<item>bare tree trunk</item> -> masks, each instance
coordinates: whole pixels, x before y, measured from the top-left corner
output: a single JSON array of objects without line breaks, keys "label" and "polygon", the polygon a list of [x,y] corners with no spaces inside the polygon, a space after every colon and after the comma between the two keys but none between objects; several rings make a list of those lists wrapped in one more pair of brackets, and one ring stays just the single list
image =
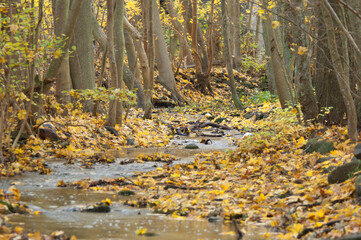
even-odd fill
[{"label": "bare tree trunk", "polygon": [[172,0],[167,0],[167,7],[171,20],[173,26],[180,42],[180,49],[184,51],[187,58],[188,62],[193,62],[193,59],[192,54],[190,49],[191,49],[188,43],[186,35],[186,31],[183,27],[181,23],[178,21],[178,17],[173,4]]},{"label": "bare tree trunk", "polygon": [[178,91],[171,64],[167,50],[167,46],[164,37],[158,8],[155,6],[154,13],[154,31],[156,39],[155,40],[155,46],[156,62],[159,74],[159,81],[167,90],[171,92],[173,99],[180,105],[184,105],[185,101],[182,95]]},{"label": "bare tree trunk", "polygon": [[291,90],[289,86],[288,79],[287,71],[285,69],[283,58],[282,50],[280,46],[281,45],[274,32],[274,30],[272,27],[272,20],[270,14],[267,18],[265,26],[267,31],[268,39],[270,43],[271,56],[271,61],[275,79],[275,83],[277,91],[282,108],[286,108],[289,104],[293,104],[293,100],[291,94]]},{"label": "bare tree trunk", "polygon": [[[147,37],[147,54],[149,61],[149,77],[144,79],[143,78],[144,84],[145,98],[145,102],[144,119],[151,119],[152,117],[151,115],[153,106],[152,99],[153,88],[154,70],[155,55],[154,36],[154,11],[155,11],[154,7],[153,0],[145,0],[145,12],[146,12],[145,16],[147,17],[144,22],[144,25],[146,29]],[[158,11],[158,9],[155,10]]]},{"label": "bare tree trunk", "polygon": [[256,17],[257,18],[256,25],[256,31],[255,35],[254,42],[257,46],[257,49],[255,49],[253,56],[254,57],[256,58],[259,53],[260,49],[261,49],[259,41],[259,39],[261,28],[261,18],[258,14]]},{"label": "bare tree trunk", "polygon": [[[299,100],[301,104],[301,108],[305,121],[310,120],[316,120],[318,113],[318,109],[316,97],[314,93],[311,78],[312,49],[308,35],[303,31],[297,28],[293,28],[293,32],[292,35],[294,43],[298,43],[296,47],[301,48],[305,48],[309,50],[303,54],[297,54],[298,51],[295,52],[296,56],[295,71],[295,82],[297,86],[297,91]],[[303,1],[297,0],[292,0],[291,3],[291,14],[297,22],[301,26],[310,30],[310,27],[305,26],[304,21],[305,17],[305,13],[310,14],[309,10],[303,8]]]},{"label": "bare tree trunk", "polygon": [[226,5],[225,0],[221,0],[222,23],[223,40],[224,44],[225,59],[226,63],[227,71],[229,78],[229,83],[231,90],[233,102],[238,109],[243,109],[244,107],[240,100],[236,89],[232,65],[232,59],[230,53],[229,43],[229,39],[228,32],[229,34],[228,25],[228,21],[226,13]]},{"label": "bare tree trunk", "polygon": [[240,0],[234,0],[235,2],[235,6],[233,10],[234,12],[235,35],[234,52],[235,59],[234,63],[234,68],[239,72],[241,72],[242,62],[241,43],[241,34],[240,15]]},{"label": "bare tree trunk", "polygon": [[[62,103],[66,103],[71,101],[70,94],[64,94],[63,91],[69,91],[72,87],[72,83],[70,74],[69,57],[68,53],[66,50],[65,56],[59,68],[59,72],[56,78],[56,97],[58,102]],[[53,0],[54,24],[54,29],[56,37],[62,37],[63,32],[66,21],[68,19],[69,13],[70,4],[70,0]]]},{"label": "bare tree trunk", "polygon": [[[137,76],[138,75],[134,76],[133,72],[127,68],[124,62],[123,66],[124,70],[123,75],[123,79],[128,88],[129,89],[133,89],[133,87],[137,88],[137,99],[138,107],[144,108],[144,96],[143,87]],[[108,51],[106,49],[107,39],[106,35],[100,27],[95,17],[94,16],[92,20],[93,24],[93,35],[95,39],[99,44],[100,48],[104,51]],[[129,41],[131,40],[127,39],[126,43],[133,43],[134,46],[134,41]],[[128,60],[129,64],[133,61],[131,61],[128,55]],[[127,23],[124,23],[124,27],[126,27]],[[127,21],[126,20],[125,16],[123,21]],[[139,71],[136,67],[135,71]],[[136,63],[137,59],[134,60]],[[127,48],[127,52],[128,54],[128,50]],[[126,34],[125,37],[127,36]]]},{"label": "bare tree trunk", "polygon": [[235,36],[235,26],[236,22],[235,17],[235,7],[237,0],[229,0],[228,2],[227,0],[226,8],[228,19],[228,24],[229,34],[228,32],[229,38],[229,43],[230,53],[233,61],[234,57],[234,53],[235,41],[236,41]]},{"label": "bare tree trunk", "polygon": [[[63,45],[61,48],[62,52],[66,52],[69,50],[70,42],[79,14],[83,1],[84,0],[76,0],[78,1],[73,1],[70,7],[69,16],[65,24],[63,29],[64,35],[65,40]],[[45,74],[44,79],[40,85],[36,85],[34,91],[40,93],[47,94],[51,87],[58,72],[62,62],[66,56],[63,54],[53,58]],[[32,112],[33,114],[41,108],[41,98],[34,98],[35,103],[32,107]],[[28,89],[24,91],[27,93],[30,91]]]},{"label": "bare tree trunk", "polygon": [[[123,27],[124,13],[125,12],[124,5],[124,0],[119,0],[115,2],[114,23],[114,30],[115,52],[115,56],[117,68],[117,81],[116,88],[121,89],[119,90],[124,90],[123,72],[124,70],[124,58],[125,44]],[[123,120],[123,102],[119,101],[118,100],[116,108],[116,123],[122,126]]]},{"label": "bare tree trunk", "polygon": [[[74,34],[71,41],[71,44],[76,47],[69,59],[70,67],[70,73],[72,80],[72,84],[75,89],[94,89],[95,87],[94,50],[93,42],[92,37],[92,18],[91,1],[84,1],[79,14],[79,18],[77,22],[74,30]],[[91,111],[92,107],[92,101],[86,101],[84,106],[86,111]],[[75,2],[78,0],[73,0],[70,2]]]},{"label": "bare tree trunk", "polygon": [[[268,88],[271,94],[276,94],[276,90],[275,79],[273,70],[272,63],[271,61],[267,61],[266,71],[268,83]],[[265,55],[267,56],[271,56],[271,43],[270,38],[268,35],[266,24],[266,22],[267,20],[262,19],[263,34],[263,38],[265,50]]]},{"label": "bare tree trunk", "polygon": [[[117,86],[118,80],[116,61],[114,49],[114,4],[113,0],[107,0],[107,53],[109,60],[110,64],[111,82],[111,87],[114,88]],[[109,110],[109,114],[108,112],[109,117],[107,121],[107,125],[110,126],[114,126],[116,123],[116,116],[117,102],[116,100],[112,100],[110,101]]]},{"label": "bare tree trunk", "polygon": [[249,50],[250,52],[251,33],[251,24],[253,12],[253,7],[254,3],[252,0],[250,3],[249,14],[247,22],[247,31],[245,43],[245,51],[248,56],[250,54]]},{"label": "bare tree trunk", "polygon": [[347,113],[348,127],[348,135],[350,139],[353,143],[357,142],[358,138],[357,123],[357,117],[356,110],[350,88],[349,76],[342,62],[342,59],[338,49],[338,44],[336,39],[335,28],[331,15],[328,8],[326,7],[325,2],[322,2],[321,7],[322,12],[324,19],[327,31],[328,48],[329,48],[334,69],[336,73],[339,86],[346,108]]},{"label": "bare tree trunk", "polygon": [[316,42],[316,46],[314,49],[316,57],[315,62],[315,71],[313,79],[313,85],[314,85],[319,109],[329,109],[330,111],[327,115],[319,116],[319,121],[329,125],[338,124],[344,124],[344,117],[346,113],[346,108],[339,88],[334,86],[338,86],[338,82],[337,77],[332,65],[330,52],[328,47],[328,43],[326,38],[327,34],[325,27],[324,19],[322,15],[320,7],[318,7],[316,14],[317,23],[316,28],[318,36],[324,36]]},{"label": "bare tree trunk", "polygon": [[209,67],[209,57],[206,49],[198,22],[197,9],[198,3],[197,5],[197,0],[192,0],[192,4],[189,0],[183,0],[183,5],[186,10],[184,13],[185,23],[186,29],[192,40],[192,54],[196,70],[196,80],[197,78],[196,86],[202,91],[200,92],[206,93],[206,88],[211,94],[212,92],[209,74],[207,74]]},{"label": "bare tree trunk", "polygon": [[[33,59],[33,60],[30,64],[29,69],[29,73],[28,80],[30,91],[29,97],[29,101],[26,105],[26,115],[24,119],[22,121],[17,135],[13,142],[12,147],[15,148],[26,126],[30,129],[28,122],[32,109],[33,99],[34,95],[35,75],[35,63],[38,59]],[[38,10],[38,20],[36,24],[35,18],[35,14],[33,12],[32,15],[33,33],[30,38],[30,45],[34,50],[35,48],[34,56],[36,56],[36,54],[39,44],[39,36],[40,28],[43,17],[43,4],[44,2],[45,1],[41,0],[37,3],[39,3]],[[2,158],[2,141],[1,139],[0,145],[0,158]],[[35,6],[34,1],[32,1],[32,6],[31,6],[34,10]],[[3,133],[1,127],[0,128],[1,133],[0,136],[2,139],[3,135]],[[28,131],[31,132],[31,130]]]}]

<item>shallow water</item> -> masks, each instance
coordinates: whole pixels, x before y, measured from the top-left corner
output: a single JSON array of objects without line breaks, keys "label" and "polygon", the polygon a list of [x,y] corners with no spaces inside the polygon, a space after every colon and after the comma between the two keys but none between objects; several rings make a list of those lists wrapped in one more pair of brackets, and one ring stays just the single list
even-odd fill
[{"label": "shallow water", "polygon": [[[118,204],[125,197],[114,196],[110,194],[66,188],[57,188],[56,186],[59,180],[70,182],[87,178],[95,180],[106,178],[115,178],[134,175],[138,171],[148,171],[163,165],[164,163],[150,162],[122,165],[118,163],[123,159],[119,159],[113,164],[97,164],[91,169],[83,169],[80,164],[65,165],[63,161],[52,161],[47,164],[53,170],[53,175],[40,175],[33,173],[29,173],[10,179],[1,179],[0,188],[7,189],[14,181],[21,193],[21,200],[31,208],[43,212],[39,215],[13,215],[9,216],[11,222],[15,225],[20,225],[31,231],[38,231],[48,234],[61,229],[68,235],[75,235],[79,239],[143,239],[147,237],[135,235],[138,228],[146,228],[148,232],[156,233],[156,236],[147,238],[164,240],[168,239],[207,239],[211,240],[220,239],[236,239],[236,235],[229,234],[234,230],[233,225],[226,225],[221,222],[212,223],[208,221],[188,218],[184,219],[173,218],[169,216],[152,214],[150,210],[131,208]],[[211,145],[199,144],[199,138],[180,138],[171,142],[170,146],[162,148],[127,148],[124,153],[124,158],[133,158],[140,154],[169,153],[181,159],[174,164],[193,161],[195,153],[218,150],[235,149],[227,138],[213,139]],[[110,213],[85,213],[72,211],[76,208],[93,204],[106,198],[110,198],[113,202]],[[186,150],[183,146],[189,143],[196,143],[201,148],[196,150]]]},{"label": "shallow water", "polygon": [[[188,219],[177,219],[166,216],[152,214],[149,209],[139,209],[126,207],[118,204],[119,197],[114,198],[109,194],[72,189],[61,188],[45,190],[44,189],[34,190],[22,195],[22,200],[28,203],[30,207],[43,212],[43,214],[37,216],[33,215],[14,215],[10,217],[10,221],[18,225],[20,224],[27,229],[49,234],[58,230],[62,230],[68,235],[76,235],[78,239],[141,239],[145,238],[136,235],[136,230],[140,228],[146,228],[148,232],[156,233],[155,239],[182,239],[185,237],[189,239],[234,239],[234,236],[226,236],[221,233],[232,231],[232,226],[219,223],[210,223],[207,221],[203,221]],[[111,208],[111,212],[107,213],[85,213],[72,211],[75,207],[82,206],[103,200],[108,197],[112,199],[114,203]]]}]

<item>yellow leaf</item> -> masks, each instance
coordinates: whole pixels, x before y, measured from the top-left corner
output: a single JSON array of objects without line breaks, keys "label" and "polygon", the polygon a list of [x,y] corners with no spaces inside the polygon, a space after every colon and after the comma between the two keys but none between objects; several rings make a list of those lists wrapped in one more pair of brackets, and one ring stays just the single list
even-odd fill
[{"label": "yellow leaf", "polygon": [[278,221],[272,221],[271,224],[272,227],[276,227],[278,225]]},{"label": "yellow leaf", "polygon": [[324,209],[320,209],[320,210],[316,212],[316,216],[319,220],[320,219],[324,218],[325,214]]},{"label": "yellow leaf", "polygon": [[12,191],[13,192],[15,197],[13,198],[17,201],[21,200],[20,199],[20,193],[18,189],[12,186],[12,187],[9,188],[8,191]]},{"label": "yellow leaf", "polygon": [[175,178],[179,178],[181,175],[182,174],[178,171],[173,174],[171,174],[171,177]]},{"label": "yellow leaf", "polygon": [[14,230],[17,234],[22,234],[23,230],[23,228],[18,226],[16,226]]},{"label": "yellow leaf", "polygon": [[147,230],[146,228],[140,228],[142,229],[137,229],[136,234],[138,235],[142,235],[146,234]]},{"label": "yellow leaf", "polygon": [[296,148],[298,148],[304,146],[306,142],[304,138],[305,137],[302,137],[298,139],[296,144]]},{"label": "yellow leaf", "polygon": [[266,200],[267,199],[267,195],[266,197],[262,192],[259,197],[259,202],[262,202]]},{"label": "yellow leaf", "polygon": [[262,236],[265,238],[269,238],[270,236],[270,234],[268,233],[266,233]]},{"label": "yellow leaf", "polygon": [[313,226],[316,228],[320,227],[324,224],[322,222],[318,222]]},{"label": "yellow leaf", "polygon": [[14,154],[21,154],[25,152],[22,150],[23,149],[17,148],[14,150]]},{"label": "yellow leaf", "polygon": [[21,120],[25,119],[27,111],[24,109],[22,110],[20,110],[17,115],[19,119],[20,120]]},{"label": "yellow leaf", "polygon": [[5,14],[7,13],[7,9],[6,8],[2,6],[0,9],[0,13],[1,12]]},{"label": "yellow leaf", "polygon": [[302,55],[309,50],[305,47],[301,46],[299,46],[298,50],[298,54],[301,55]]},{"label": "yellow leaf", "polygon": [[40,211],[36,211],[32,213],[35,215],[39,215],[43,213]]},{"label": "yellow leaf", "polygon": [[112,205],[113,204],[111,200],[109,198],[105,198],[107,199],[101,201],[102,203],[106,203],[110,205]]},{"label": "yellow leaf", "polygon": [[310,170],[306,173],[306,176],[311,177],[313,176],[313,172],[314,171]]},{"label": "yellow leaf", "polygon": [[289,228],[290,232],[297,234],[301,233],[303,231],[304,227],[302,224],[296,223],[295,225],[294,223],[290,229]]},{"label": "yellow leaf", "polygon": [[41,240],[41,236],[40,232],[35,232],[37,233],[29,233],[28,236],[30,240]]},{"label": "yellow leaf", "polygon": [[281,25],[279,21],[272,21],[272,28],[274,29],[280,26]]},{"label": "yellow leaf", "polygon": [[54,57],[55,59],[59,58],[61,54],[61,50],[59,49],[57,49],[54,53]]}]

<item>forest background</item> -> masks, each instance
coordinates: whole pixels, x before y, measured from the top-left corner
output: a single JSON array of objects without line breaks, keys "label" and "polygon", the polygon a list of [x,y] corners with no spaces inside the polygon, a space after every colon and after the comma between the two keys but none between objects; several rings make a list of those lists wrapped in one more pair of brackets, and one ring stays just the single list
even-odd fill
[{"label": "forest background", "polygon": [[[305,146],[308,139],[317,136],[331,138],[338,143],[330,154],[334,157],[340,157],[343,161],[335,159],[332,163],[339,165],[352,158],[352,150],[358,140],[361,114],[360,87],[361,5],[358,1],[326,0],[313,1],[301,0],[270,1],[266,0],[214,0],[208,1],[186,0],[137,1],[35,0],[1,0],[0,5],[1,20],[0,63],[0,167],[2,176],[9,176],[36,169],[47,174],[41,162],[32,165],[32,158],[39,149],[59,148],[55,155],[59,157],[72,158],[80,157],[73,152],[82,151],[87,147],[101,151],[107,148],[119,149],[136,139],[136,144],[145,147],[168,144],[159,126],[158,132],[137,134],[133,127],[128,126],[142,119],[153,119],[154,129],[159,125],[160,108],[172,107],[179,113],[209,116],[205,112],[210,108],[226,118],[237,117],[228,124],[246,131],[252,128],[261,132],[266,128],[255,121],[270,117],[282,117],[275,122],[270,118],[268,124],[286,135],[254,135],[251,142],[258,138],[258,145],[248,150],[249,154],[246,158],[239,152],[238,158],[253,159],[252,152],[278,153],[277,142],[286,145],[293,143],[296,151]],[[305,225],[298,222],[279,228],[288,230],[283,234],[304,234]],[[120,138],[104,140],[93,136],[101,127],[113,134],[121,134]],[[255,122],[246,127],[242,125],[247,113]],[[356,181],[357,174],[352,176],[347,171],[347,184]],[[323,219],[323,223],[315,223],[314,228],[324,227],[330,222]],[[72,139],[78,133],[80,128],[89,135]],[[292,122],[293,130],[285,134],[285,126]],[[41,145],[50,140],[57,143],[56,147]],[[84,139],[90,138],[96,143],[85,146]],[[183,134],[190,134],[188,127],[180,129]],[[177,133],[175,125],[163,124]],[[358,159],[357,166],[352,165],[352,175],[359,168]],[[317,214],[307,220],[320,220]],[[265,195],[260,195],[259,203],[264,201]],[[355,187],[346,191],[354,193]],[[321,197],[325,197],[326,192],[320,192]],[[350,195],[342,201],[351,200]],[[282,223],[274,221],[275,227]],[[102,158],[111,161],[108,155]],[[241,152],[248,148],[239,147]]]}]

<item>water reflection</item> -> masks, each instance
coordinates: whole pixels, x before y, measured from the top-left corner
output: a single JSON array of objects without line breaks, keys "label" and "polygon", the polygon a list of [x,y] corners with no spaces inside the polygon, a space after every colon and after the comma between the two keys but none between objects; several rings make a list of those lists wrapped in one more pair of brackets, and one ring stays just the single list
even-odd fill
[{"label": "water reflection", "polygon": [[[164,240],[175,239],[207,239],[211,240],[220,239],[235,239],[235,236],[223,234],[232,231],[232,225],[225,225],[221,223],[210,223],[207,221],[202,221],[190,219],[175,219],[167,216],[151,214],[150,210],[142,209],[127,208],[117,203],[121,200],[118,196],[114,199],[112,195],[100,193],[90,193],[85,191],[72,189],[38,189],[23,195],[22,200],[27,202],[32,207],[43,212],[43,214],[37,216],[33,215],[16,215],[10,216],[10,221],[15,224],[20,225],[32,231],[38,231],[48,234],[58,230],[63,230],[69,235],[76,235],[78,239],[145,239],[145,237],[137,236],[135,231],[140,228],[146,228],[148,232],[152,232],[156,234],[155,239]],[[110,213],[90,213],[72,212],[72,208],[78,206],[82,206],[96,202],[106,198],[106,197],[113,198],[114,204]]]}]

